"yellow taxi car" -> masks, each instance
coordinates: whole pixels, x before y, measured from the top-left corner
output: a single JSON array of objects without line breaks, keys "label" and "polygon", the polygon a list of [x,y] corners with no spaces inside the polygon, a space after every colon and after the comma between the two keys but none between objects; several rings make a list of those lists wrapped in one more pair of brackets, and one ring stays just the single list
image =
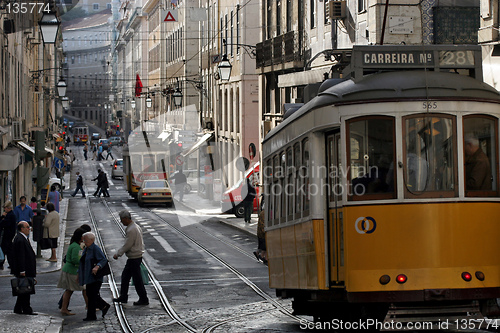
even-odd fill
[{"label": "yellow taxi car", "polygon": [[138,193],[138,203],[141,208],[146,204],[165,204],[169,207],[171,207],[173,203],[172,191],[167,180],[145,180],[142,185]]}]

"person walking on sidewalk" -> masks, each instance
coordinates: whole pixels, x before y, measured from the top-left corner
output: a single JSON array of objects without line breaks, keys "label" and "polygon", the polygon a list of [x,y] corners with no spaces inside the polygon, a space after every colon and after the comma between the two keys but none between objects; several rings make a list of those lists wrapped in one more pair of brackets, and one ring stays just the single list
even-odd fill
[{"label": "person walking on sidewalk", "polygon": [[87,154],[88,152],[88,145],[89,144],[85,143],[83,149],[84,157],[86,161],[88,158]]},{"label": "person walking on sidewalk", "polygon": [[241,193],[244,198],[242,203],[244,208],[244,219],[246,223],[250,223],[251,221],[251,215],[253,211],[253,207],[254,199],[256,196],[256,191],[249,178],[246,178],[246,184]]},{"label": "person walking on sidewalk", "polygon": [[[25,277],[36,277],[36,256],[28,239],[30,227],[27,221],[22,221],[17,224],[17,234],[13,241],[13,259],[10,263],[12,268],[12,274],[18,278]],[[37,315],[30,306],[30,294],[24,294],[19,296],[18,294],[16,303],[14,307],[14,313],[18,314],[33,315]]]},{"label": "person walking on sidewalk", "polygon": [[97,188],[93,195],[94,197],[100,196],[101,192],[101,189],[103,184],[104,178],[103,180],[104,174],[101,169],[98,169],[98,174],[96,178],[92,179],[92,181],[96,181],[97,179]]},{"label": "person walking on sidewalk", "polygon": [[[11,201],[6,201],[3,207],[4,211],[0,220],[0,233],[2,236],[0,246],[4,254],[7,259],[10,266],[12,267],[12,261],[13,256],[12,249],[13,245],[12,240],[16,234],[16,225],[17,223],[15,215],[13,211],[13,206]],[[3,264],[4,266],[5,258],[4,261],[0,262],[0,270],[4,269]]]},{"label": "person walking on sidewalk", "polygon": [[111,306],[100,297],[100,289],[103,282],[103,277],[96,276],[98,270],[103,267],[108,261],[99,246],[95,245],[95,235],[91,232],[87,232],[83,234],[83,239],[85,246],[85,248],[80,259],[78,273],[78,281],[81,286],[86,285],[86,292],[88,299],[87,315],[82,321],[94,321],[97,319],[96,314],[96,309],[99,308],[102,310],[102,317],[104,318]]},{"label": "person walking on sidewalk", "polygon": [[116,260],[124,254],[128,257],[125,267],[122,271],[120,296],[113,299],[113,302],[128,303],[128,291],[130,280],[132,277],[133,279],[136,291],[139,296],[139,301],[132,303],[135,305],[148,305],[149,301],[142,277],[140,266],[142,262],[142,258],[144,251],[144,246],[142,232],[139,226],[132,221],[130,213],[126,210],[122,210],[119,214],[122,223],[126,228],[126,237],[125,244],[117,252],[113,257]]},{"label": "person walking on sidewalk", "polygon": [[257,233],[258,241],[258,247],[257,251],[253,252],[253,253],[259,262],[261,259],[263,263],[267,265],[267,255],[266,251],[265,234],[265,228],[264,224],[265,220],[265,211],[261,210],[258,217]]},{"label": "person walking on sidewalk", "polygon": [[45,217],[43,223],[44,228],[43,231],[43,238],[48,238],[50,243],[51,253],[51,257],[47,261],[53,262],[57,262],[56,249],[58,246],[59,229],[60,219],[59,213],[56,211],[53,203],[47,203],[47,209],[49,213]]},{"label": "person walking on sidewalk", "polygon": [[185,189],[185,185],[187,184],[187,179],[185,173],[184,175],[182,169],[180,169],[177,174],[175,174],[172,178],[175,182],[175,189],[173,195],[172,193],[172,197],[174,197],[176,193],[179,193],[179,201],[182,202]]},{"label": "person walking on sidewalk", "polygon": [[106,160],[108,160],[108,158],[110,155],[113,161],[114,158],[112,154],[112,143],[110,142],[109,141],[107,149],[107,153]]},{"label": "person walking on sidewalk", "polygon": [[60,194],[56,189],[55,185],[52,185],[48,196],[48,202],[53,203],[56,211],[59,212],[59,203],[62,199]]},{"label": "person walking on sidewalk", "polygon": [[[65,262],[56,288],[66,289],[63,295],[62,305],[60,310],[63,315],[75,315],[68,310],[69,302],[73,292],[76,291],[84,291],[84,288],[78,284],[77,280],[81,249],[80,245],[83,235],[86,231],[83,229],[79,228],[74,231],[73,237],[72,235],[69,246],[65,258]],[[83,294],[85,299],[85,294]]]},{"label": "person walking on sidewalk", "polygon": [[20,204],[14,208],[14,213],[16,217],[16,221],[18,222],[22,221],[26,221],[31,224],[32,219],[34,214],[32,208],[29,206],[25,204],[27,200],[25,196],[21,196],[20,199]]},{"label": "person walking on sidewalk", "polygon": [[86,197],[85,192],[83,188],[83,178],[81,174],[80,176],[80,172],[77,171],[76,173],[77,177],[76,184],[76,188],[74,192],[74,193],[70,196],[75,197],[79,190],[80,191],[81,191],[83,199],[84,198]]}]

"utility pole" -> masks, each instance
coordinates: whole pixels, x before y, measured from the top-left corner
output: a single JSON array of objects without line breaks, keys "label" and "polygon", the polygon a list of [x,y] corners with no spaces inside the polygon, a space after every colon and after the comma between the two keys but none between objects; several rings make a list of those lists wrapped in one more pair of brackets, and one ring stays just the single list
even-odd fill
[{"label": "utility pole", "polygon": [[[42,160],[47,156],[47,152],[45,150],[45,133],[42,131],[35,131],[35,151],[36,171],[34,174],[36,178],[36,198],[38,198],[43,188],[48,183],[49,177],[49,168],[42,166]],[[41,250],[40,243],[42,235],[43,225],[43,219],[38,218],[33,220],[33,238],[37,243],[37,257],[41,257]]]}]

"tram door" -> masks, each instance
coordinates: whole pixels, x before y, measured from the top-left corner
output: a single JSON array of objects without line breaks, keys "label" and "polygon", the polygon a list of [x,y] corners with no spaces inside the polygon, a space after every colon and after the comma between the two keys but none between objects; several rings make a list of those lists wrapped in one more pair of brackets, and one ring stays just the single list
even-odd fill
[{"label": "tram door", "polygon": [[327,150],[326,160],[328,164],[328,173],[327,177],[328,185],[328,224],[329,242],[330,280],[333,286],[337,282],[344,281],[344,245],[342,201],[342,184],[341,180],[342,172],[342,167],[340,159],[340,134],[338,131],[334,133],[328,134],[326,138]]}]

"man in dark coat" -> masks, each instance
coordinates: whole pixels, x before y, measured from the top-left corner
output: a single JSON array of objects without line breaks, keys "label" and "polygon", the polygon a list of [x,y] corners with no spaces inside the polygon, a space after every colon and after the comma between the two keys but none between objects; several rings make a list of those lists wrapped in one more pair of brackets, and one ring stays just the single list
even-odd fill
[{"label": "man in dark coat", "polygon": [[97,181],[97,188],[93,195],[96,196],[100,196],[101,193],[104,180],[104,174],[102,170],[100,169],[98,169],[98,174],[96,178],[92,179],[94,181],[98,180]]},{"label": "man in dark coat", "polygon": [[[22,277],[36,277],[36,256],[28,239],[30,228],[29,224],[25,220],[18,223],[17,228],[18,232],[13,241],[13,249],[12,253],[13,259],[11,263],[12,274],[19,278]],[[30,315],[37,315],[33,311],[30,305],[30,294],[25,295],[18,295],[14,309],[14,313]]]},{"label": "man in dark coat", "polygon": [[[0,234],[2,234],[1,244],[1,248],[5,256],[8,260],[9,265],[11,265],[12,257],[11,259],[12,245],[12,241],[16,233],[16,226],[17,222],[16,217],[13,210],[13,206],[11,201],[7,201],[4,205],[4,212],[0,220]],[[0,263],[0,268],[2,271],[5,260]]]}]

